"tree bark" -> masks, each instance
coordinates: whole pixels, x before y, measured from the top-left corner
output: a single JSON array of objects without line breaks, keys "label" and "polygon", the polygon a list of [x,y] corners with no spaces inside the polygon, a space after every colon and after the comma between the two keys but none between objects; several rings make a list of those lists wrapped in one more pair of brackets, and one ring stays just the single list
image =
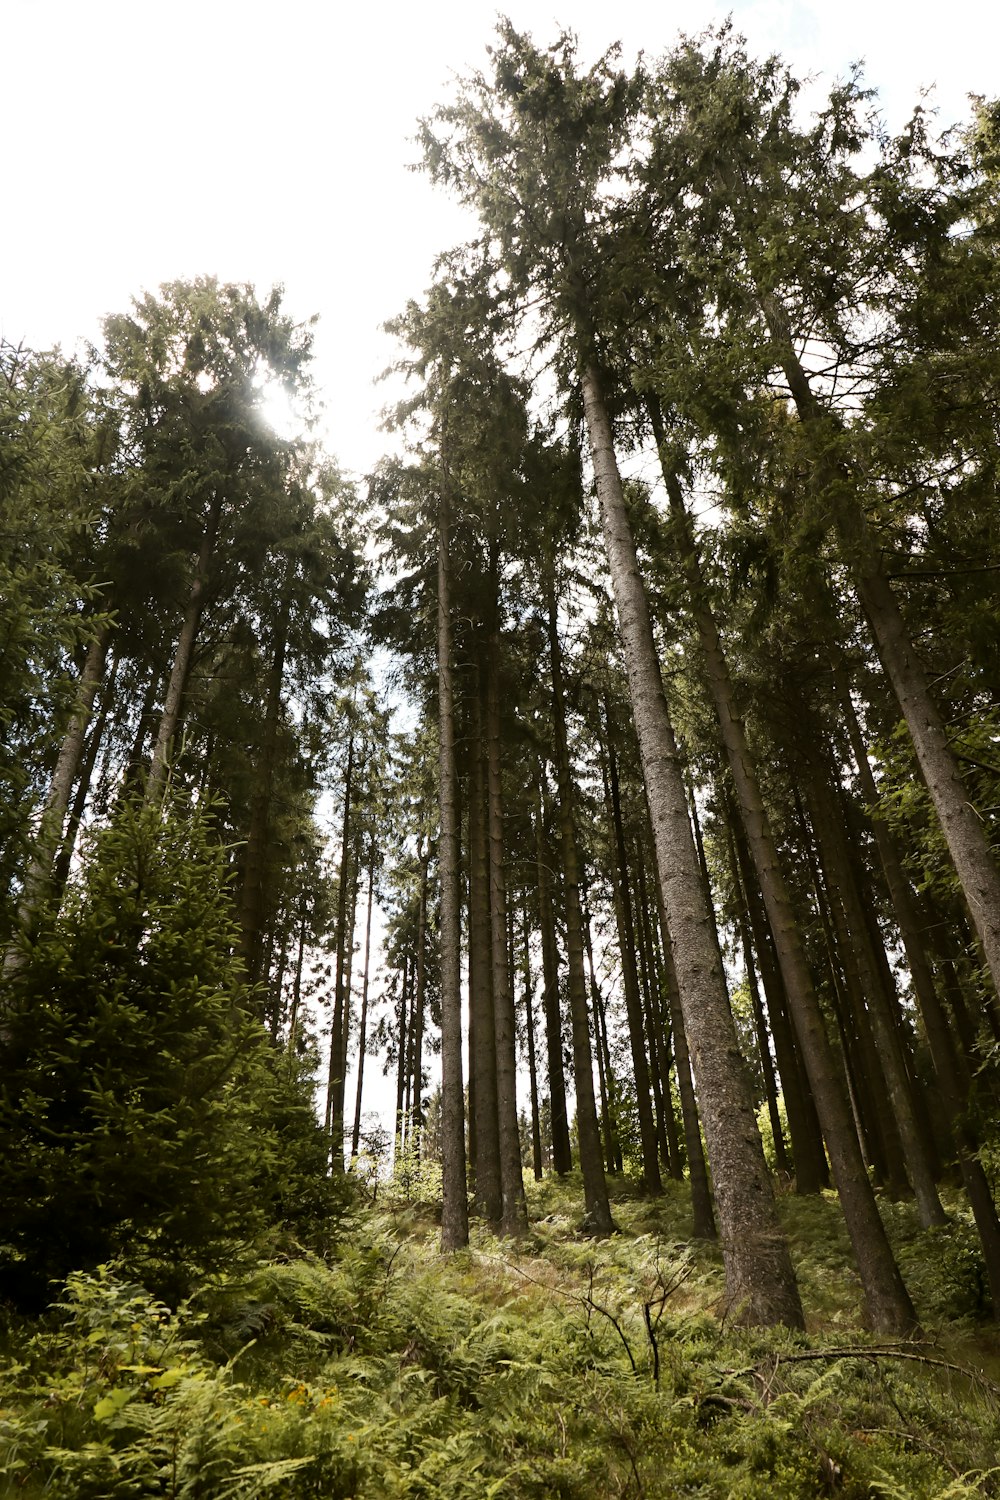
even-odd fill
[{"label": "tree bark", "polygon": [[[755,765],[750,754],[742,721],[736,710],[732,684],[715,621],[706,597],[698,557],[679,483],[667,458],[661,423],[657,422],[662,464],[702,647],[702,652],[743,821],[759,881],[805,1068],[818,1112],[862,1282],[872,1327],[884,1332],[912,1329],[917,1319],[886,1237],[834,1069],[830,1048],[765,811]],[[717,1201],[722,1215],[718,1174],[713,1165]],[[700,1053],[695,1048],[695,1069],[700,1081]]]},{"label": "tree bark", "polygon": [[243,955],[249,981],[254,985],[261,977],[261,950],[263,941],[266,850],[282,702],[282,690],[290,620],[294,559],[288,558],[271,649],[271,662],[267,677],[265,713],[259,763],[256,768],[247,835],[240,906],[240,919]]},{"label": "tree bark", "polygon": [[[51,778],[31,859],[26,872],[17,914],[17,927],[30,938],[36,918],[50,891],[54,864],[58,855],[73,785],[82,759],[86,735],[96,695],[104,676],[110,625],[105,622],[98,630],[89,645],[77,687],[76,699]],[[6,973],[16,972],[23,960],[23,950],[15,939],[9,943],[4,954],[3,968]]]},{"label": "tree bark", "polygon": [[442,1194],[441,1250],[453,1251],[469,1244],[462,1053],[460,923],[460,858],[451,623],[449,509],[446,485],[440,496],[438,508],[437,607],[438,727],[438,780],[440,819],[439,847],[442,1089],[441,1104]]},{"label": "tree bark", "polygon": [[486,773],[482,707],[483,674],[480,670],[475,695],[470,750],[471,759],[468,804],[469,850],[469,996],[471,1048],[470,1071],[475,1128],[474,1200],[478,1211],[493,1225],[499,1226],[503,1213],[498,1105],[496,1037],[494,1002]]},{"label": "tree bark", "polygon": [[541,1181],[543,1175],[537,1076],[535,1030],[533,1007],[533,983],[531,970],[530,935],[527,906],[525,901],[523,924],[524,983],[526,1039],[529,1070],[533,1175],[536,1181]]},{"label": "tree bark", "polygon": [[711,927],[688,820],[683,781],[660,675],[659,664],[597,368],[591,363],[583,373],[584,405],[613,591],[617,608],[664,899],[688,1040],[692,1048],[721,1230],[728,1302],[739,1317],[754,1324],[803,1326],[802,1308],[785,1238],[779,1224],[756,1121],[749,1084],[739,1051],[719,958],[711,940]]},{"label": "tree bark", "polygon": [[351,1150],[352,1160],[359,1155],[365,1058],[366,1054],[368,1006],[373,900],[375,865],[375,856],[373,843],[368,869],[368,890],[366,916],[361,1006],[359,1023],[357,1084]]},{"label": "tree bark", "polygon": [[166,690],[164,705],[145,786],[144,801],[151,805],[162,797],[169,761],[179,723],[184,694],[190,674],[222,509],[222,497],[216,493],[204,530],[194,575]]},{"label": "tree bark", "polygon": [[610,1234],[614,1228],[607,1190],[596,1109],[586,987],[580,885],[580,862],[576,837],[575,801],[569,759],[553,567],[548,576],[548,631],[562,863],[565,894],[569,991],[577,1107],[577,1126],[586,1209],[585,1226],[596,1235]]},{"label": "tree bark", "polygon": [[662,1194],[657,1133],[652,1104],[642,1005],[636,963],[637,948],[630,894],[617,762],[614,750],[609,704],[604,699],[606,733],[605,800],[611,817],[610,840],[615,852],[615,867],[612,871],[612,883],[629,1038],[635,1084],[642,1164],[642,1188],[648,1195]]},{"label": "tree bark", "polygon": [[660,882],[656,881],[655,886],[659,922],[663,941],[666,991],[672,1019],[675,1061],[691,1193],[694,1237],[713,1241],[718,1238],[707,1166],[705,1158],[683,1013]]},{"label": "tree bark", "polygon": [[[341,852],[338,881],[334,1000],[331,1024],[325,1119],[326,1129],[332,1135],[337,1111],[338,1093],[343,1089],[342,1068],[344,1024],[344,975],[348,896],[351,850],[350,823],[354,788],[354,758],[355,736],[352,710],[349,726],[341,834]],[[339,1153],[334,1139],[331,1158],[335,1172],[343,1169],[343,1146],[341,1140]]]},{"label": "tree bark", "polygon": [[872,1027],[876,1049],[903,1150],[906,1173],[916,1197],[919,1221],[924,1228],[946,1222],[920,1135],[898,1040],[873,961],[850,870],[844,832],[825,786],[821,786],[817,775],[809,789],[809,801],[828,890],[836,912],[839,905],[846,925],[843,953],[858,965],[858,975],[865,1011]]},{"label": "tree bark", "polygon": [[489,891],[492,961],[492,976],[499,1155],[502,1203],[501,1230],[507,1236],[521,1236],[527,1232],[528,1221],[522,1169],[516,1093],[516,1049],[514,1005],[507,944],[507,905],[503,829],[503,792],[501,762],[501,720],[498,677],[499,636],[494,631],[488,644],[486,721]]},{"label": "tree bark", "polygon": [[787,1000],[760,891],[742,823],[734,814],[729,823],[733,837],[750,928],[766,996],[777,1065],[785,1103],[796,1175],[796,1193],[804,1195],[815,1193],[830,1185],[821,1129],[793,1031]]},{"label": "tree bark", "polygon": [[[941,715],[931,695],[926,670],[911,640],[859,496],[865,478],[843,467],[825,475],[836,498],[837,530],[884,669],[905,719],[924,781],[927,786],[995,989],[1000,993],[1000,874],[985,835],[983,822],[968,797]],[[821,404],[794,349],[785,311],[773,296],[761,295],[761,304],[801,423],[822,436],[822,428],[842,431],[840,419]],[[828,456],[820,464],[831,469]]]},{"label": "tree bark", "polygon": [[572,1167],[565,1080],[557,947],[552,892],[552,879],[545,820],[545,803],[542,788],[542,769],[540,759],[536,764],[536,799],[534,815],[540,927],[543,973],[543,1012],[545,1020],[550,1126],[552,1141],[552,1166],[558,1175],[566,1175]]}]

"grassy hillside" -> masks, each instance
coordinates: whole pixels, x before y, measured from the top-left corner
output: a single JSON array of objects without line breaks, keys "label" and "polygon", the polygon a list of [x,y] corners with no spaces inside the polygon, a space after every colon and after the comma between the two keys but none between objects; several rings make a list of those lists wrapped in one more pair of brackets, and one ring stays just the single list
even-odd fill
[{"label": "grassy hillside", "polygon": [[399,1497],[483,1500],[487,1497],[759,1497],[934,1497],[1000,1494],[1000,1346],[995,1328],[982,1322],[982,1285],[971,1231],[960,1219],[942,1232],[919,1232],[908,1205],[886,1205],[894,1242],[927,1331],[922,1343],[887,1347],[859,1330],[857,1285],[848,1267],[841,1217],[833,1201],[782,1201],[809,1319],[808,1336],[761,1334],[718,1321],[721,1269],[714,1251],[687,1241],[687,1192],[676,1186],[655,1205],[622,1192],[613,1205],[621,1233],[602,1243],[577,1237],[579,1186],[548,1181],[530,1189],[533,1233],[522,1247],[478,1233],[470,1251],[444,1260],[438,1253],[433,1210],[411,1183],[356,1209],[337,1247],[326,1259],[288,1253],[239,1279],[216,1279],[173,1312],[113,1268],[74,1279],[45,1322],[7,1327],[0,1436],[3,1496],[126,1497]]}]

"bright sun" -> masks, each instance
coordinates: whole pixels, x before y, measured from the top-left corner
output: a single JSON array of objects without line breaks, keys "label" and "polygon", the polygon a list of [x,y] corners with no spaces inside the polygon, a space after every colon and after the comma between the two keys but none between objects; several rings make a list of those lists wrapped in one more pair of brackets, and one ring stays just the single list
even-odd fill
[{"label": "bright sun", "polygon": [[280,381],[273,377],[266,377],[259,385],[260,409],[261,415],[274,434],[283,441],[292,441],[302,435],[307,425],[307,419]]}]

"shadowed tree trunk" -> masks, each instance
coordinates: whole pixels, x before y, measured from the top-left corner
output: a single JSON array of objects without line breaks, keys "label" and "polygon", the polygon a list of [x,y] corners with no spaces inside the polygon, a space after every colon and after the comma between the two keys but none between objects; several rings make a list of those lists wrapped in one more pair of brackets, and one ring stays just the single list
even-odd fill
[{"label": "shadowed tree trunk", "polygon": [[642,585],[598,370],[589,363],[582,374],[585,412],[611,578],[618,615],[664,901],[688,1041],[692,1049],[719,1216],[728,1300],[739,1316],[754,1324],[803,1326],[802,1308],[785,1238],[779,1224],[756,1121],[749,1083],[739,1050],[689,824],[682,775],[664,694],[645,592]]},{"label": "shadowed tree trunk", "polygon": [[375,864],[374,843],[368,865],[368,888],[365,931],[361,1008],[359,1017],[357,1085],[351,1149],[352,1160],[359,1155],[365,1061],[366,1053],[372,919]]},{"label": "shadowed tree trunk", "polygon": [[522,1170],[516,1094],[515,1018],[511,976],[508,963],[506,878],[504,869],[501,752],[501,721],[498,678],[499,636],[494,632],[488,646],[486,736],[490,916],[499,1157],[502,1202],[501,1227],[504,1234],[515,1237],[527,1232],[528,1222]]},{"label": "shadowed tree trunk", "polygon": [[567,959],[577,1107],[577,1125],[586,1210],[586,1225],[592,1233],[610,1234],[614,1228],[607,1191],[596,1108],[584,962],[580,861],[577,846],[575,804],[567,741],[561,655],[556,612],[554,569],[551,563],[547,581],[547,616],[562,866],[565,892],[567,943]]},{"label": "shadowed tree trunk", "polygon": [[550,1123],[552,1142],[552,1165],[557,1174],[563,1175],[572,1169],[565,1082],[557,950],[550,859],[546,828],[541,761],[536,760],[536,798],[534,815],[540,928],[543,971],[543,1012],[545,1021]]},{"label": "shadowed tree trunk", "polygon": [[915,1315],[886,1236],[834,1068],[831,1051],[763,803],[756,769],[736,707],[730,674],[702,578],[699,559],[679,481],[669,460],[663,423],[654,404],[650,408],[683,566],[686,574],[705,665],[746,834],[763,898],[801,1053],[821,1124],[873,1327],[886,1332],[900,1332],[915,1326]]},{"label": "shadowed tree trunk", "polygon": [[439,847],[442,1083],[441,1122],[442,1176],[442,1213],[441,1250],[454,1251],[469,1243],[466,1176],[461,1009],[460,902],[460,858],[457,773],[455,751],[455,727],[450,588],[449,515],[446,480],[438,502],[437,611],[438,720],[438,774],[440,825]]},{"label": "shadowed tree trunk", "polygon": [[470,762],[468,807],[469,849],[469,968],[470,1062],[471,1102],[475,1123],[474,1200],[478,1211],[492,1224],[500,1225],[503,1210],[498,1109],[496,1039],[494,1007],[489,855],[487,825],[485,748],[483,743],[481,701],[484,674],[478,673],[473,705],[473,719],[470,737]]},{"label": "shadowed tree trunk", "polygon": [[144,796],[146,803],[153,803],[161,796],[176,733],[179,725],[184,694],[190,674],[222,510],[222,496],[216,492],[203,534],[199,554],[169,678],[163,707],[146,782]]},{"label": "shadowed tree trunk", "polygon": [[[86,735],[96,695],[103,679],[110,629],[108,623],[100,626],[89,646],[76,692],[76,699],[51,778],[31,859],[26,872],[17,914],[17,925],[22,932],[30,936],[36,917],[50,890],[55,862],[58,856],[71,795],[83,754]],[[3,967],[6,972],[13,972],[21,965],[23,951],[15,940],[5,949]]]},{"label": "shadowed tree trunk", "polygon": [[536,1058],[535,1027],[533,1007],[533,984],[531,968],[530,939],[530,929],[526,900],[523,915],[523,961],[525,1008],[525,1022],[527,1053],[529,1069],[533,1176],[539,1182],[543,1175]]},{"label": "shadowed tree trunk", "polygon": [[614,749],[609,704],[604,700],[607,762],[604,769],[606,805],[611,816],[611,842],[615,852],[615,866],[611,874],[630,1046],[636,1090],[636,1101],[642,1161],[642,1183],[644,1191],[654,1195],[662,1192],[657,1134],[653,1111],[643,1018],[643,1009],[636,966],[637,948],[630,892],[617,762]]}]

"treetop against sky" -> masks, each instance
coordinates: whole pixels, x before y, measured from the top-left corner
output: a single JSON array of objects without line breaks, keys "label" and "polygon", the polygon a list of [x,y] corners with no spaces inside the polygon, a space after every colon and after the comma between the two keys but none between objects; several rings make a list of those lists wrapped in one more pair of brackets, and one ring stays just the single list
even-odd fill
[{"label": "treetop against sky", "polygon": [[[325,400],[327,442],[349,471],[369,469],[389,441],[377,426],[386,391],[372,383],[395,353],[380,325],[429,284],[436,255],[471,232],[470,220],[408,165],[417,160],[416,121],[449,96],[454,75],[484,65],[498,10],[486,0],[434,0],[422,6],[319,6],[296,0],[275,7],[229,0],[178,0],[166,10],[110,0],[79,6],[71,0],[8,0],[0,15],[7,120],[16,121],[17,148],[9,153],[5,196],[7,229],[0,252],[0,333],[34,347],[96,338],[102,316],[127,309],[132,296],[172,279],[202,275],[286,287],[285,307],[303,319],[318,313],[315,376]],[[923,88],[932,87],[944,122],[965,117],[968,92],[995,93],[994,60],[1000,51],[1000,13],[982,0],[961,0],[925,12],[895,0],[874,7],[863,0],[735,0],[730,13],[755,53],[781,52],[799,75],[816,75],[820,90],[861,57],[892,125],[900,125]],[[723,19],[727,8],[702,0],[655,8],[641,0],[622,0],[611,10],[593,0],[575,0],[565,16],[548,0],[510,0],[510,20],[546,45],[566,23],[580,35],[581,60],[596,56],[618,38],[626,61],[664,51],[682,28],[690,33]]]}]

